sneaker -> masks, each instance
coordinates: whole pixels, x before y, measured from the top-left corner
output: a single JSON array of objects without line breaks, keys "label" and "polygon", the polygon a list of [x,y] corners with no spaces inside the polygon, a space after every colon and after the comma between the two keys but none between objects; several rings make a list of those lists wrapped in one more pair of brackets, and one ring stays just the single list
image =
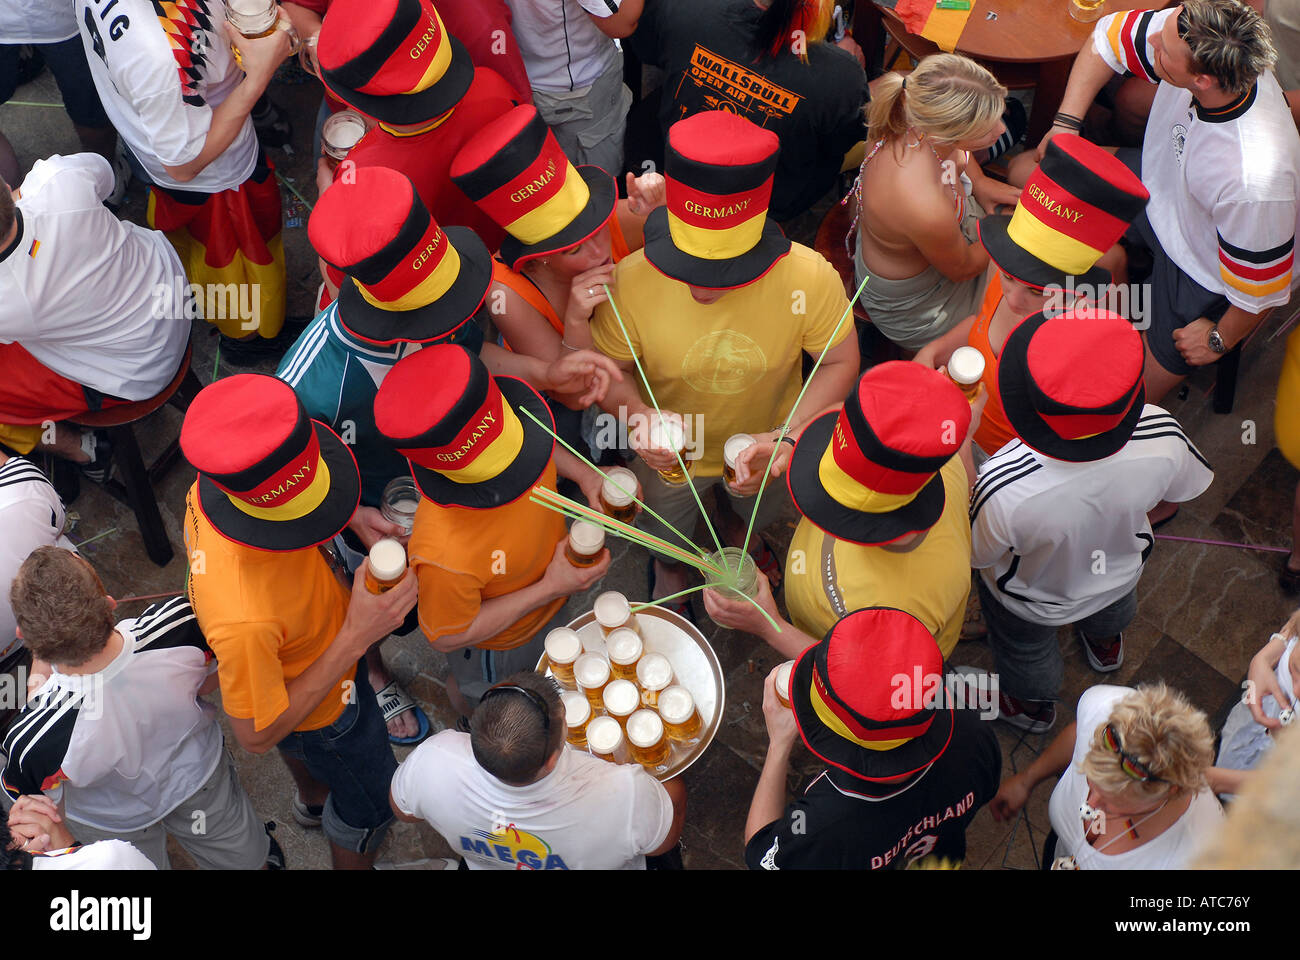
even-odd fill
[{"label": "sneaker", "polygon": [[1080,631],[1076,631],[1082,641],[1088,661],[1095,671],[1105,673],[1116,671],[1123,665],[1123,636],[1122,632],[1118,635],[1113,643],[1104,645],[1093,641]]},{"label": "sneaker", "polygon": [[81,448],[92,459],[85,463],[77,464],[81,472],[87,479],[102,485],[108,478],[111,470],[112,447],[106,431],[101,430],[87,430],[82,433]]},{"label": "sneaker", "polygon": [[255,105],[250,115],[260,144],[265,149],[280,149],[290,153],[293,136],[293,128],[287,113],[278,106],[264,93]]},{"label": "sneaker", "polygon": [[257,336],[246,339],[235,339],[220,333],[219,339],[220,357],[221,362],[244,367],[257,366],[268,361],[276,364],[294,343],[305,329],[309,321],[302,318],[287,318],[279,334],[272,338]]},{"label": "sneaker", "polygon": [[286,870],[286,863],[283,851],[273,835],[276,825],[275,821],[268,821],[263,825],[268,836],[270,847],[266,859],[267,870]]},{"label": "sneaker", "polygon": [[115,181],[113,190],[108,197],[104,200],[104,204],[113,212],[117,212],[125,198],[127,190],[132,178],[132,172],[125,153],[126,147],[124,142],[119,136],[112,163]]},{"label": "sneaker", "polygon": [[1056,719],[1055,704],[1049,701],[1023,700],[1011,697],[1004,692],[999,693],[999,718],[1011,725],[1030,733],[1044,733],[1053,727]]},{"label": "sneaker", "polygon": [[322,825],[323,805],[309,806],[303,802],[299,793],[296,790],[292,803],[292,816],[296,823],[305,828],[318,828]]}]

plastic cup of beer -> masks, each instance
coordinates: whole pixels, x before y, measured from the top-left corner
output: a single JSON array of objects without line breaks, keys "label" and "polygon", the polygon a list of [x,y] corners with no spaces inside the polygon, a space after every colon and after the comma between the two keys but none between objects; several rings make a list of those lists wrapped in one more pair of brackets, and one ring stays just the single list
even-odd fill
[{"label": "plastic cup of beer", "polygon": [[775,691],[780,704],[788,709],[792,707],[789,695],[791,674],[795,664],[795,660],[789,660],[779,665],[774,680]]},{"label": "plastic cup of beer", "polygon": [[397,539],[385,538],[376,542],[369,551],[369,564],[365,579],[366,588],[373,594],[382,594],[398,585],[407,572],[407,559],[405,549]]},{"label": "plastic cup of beer", "polygon": [[574,676],[577,687],[587,698],[593,709],[602,709],[602,692],[611,679],[610,668],[606,659],[601,654],[583,653],[574,663]]},{"label": "plastic cup of beer", "polygon": [[584,568],[593,566],[600,562],[605,540],[605,532],[602,527],[585,521],[577,520],[571,525],[565,551],[566,558],[573,567]]},{"label": "plastic cup of beer", "polygon": [[549,632],[543,642],[552,675],[556,681],[571,688],[575,684],[574,664],[583,653],[583,647],[578,634],[570,628],[560,627]]},{"label": "plastic cup of beer", "polygon": [[946,368],[948,376],[963,392],[969,401],[974,401],[979,391],[980,382],[985,371],[985,359],[978,349],[968,346],[962,346],[953,351]]},{"label": "plastic cup of beer", "polygon": [[[364,116],[354,111],[345,109],[331,115],[325,120],[322,130],[322,152],[331,167],[337,167],[340,162],[345,159],[348,153],[367,132],[367,126]],[[418,505],[418,495],[416,501]]]},{"label": "plastic cup of beer", "polygon": [[226,18],[245,39],[256,39],[268,36],[277,29],[283,29],[291,35],[291,54],[295,54],[301,49],[301,40],[297,32],[286,19],[282,25],[279,16],[279,4],[274,0],[226,0]]},{"label": "plastic cup of beer", "polygon": [[637,682],[642,692],[641,699],[644,706],[650,708],[656,707],[660,693],[672,684],[674,677],[671,663],[664,655],[656,653],[645,653],[637,664]]},{"label": "plastic cup of beer", "polygon": [[667,688],[660,695],[658,701],[658,710],[669,739],[681,743],[691,743],[699,739],[703,723],[691,693],[685,686],[675,685]]},{"label": "plastic cup of beer", "polygon": [[728,484],[735,485],[737,481],[736,468],[736,462],[738,457],[743,451],[756,444],[757,440],[753,436],[746,434],[737,434],[728,438],[724,444],[723,453],[724,462],[723,467],[725,480]]},{"label": "plastic cup of beer", "polygon": [[596,597],[593,607],[594,617],[601,630],[603,636],[607,638],[615,630],[623,627],[639,632],[636,619],[625,596],[617,591],[606,591]]},{"label": "plastic cup of beer", "polygon": [[684,428],[679,418],[650,414],[649,446],[656,449],[678,452],[681,456],[681,464],[675,461],[669,469],[657,471],[661,480],[667,484],[677,486],[687,483],[687,476],[692,467],[693,461],[686,459],[686,441]]},{"label": "plastic cup of beer", "polygon": [[630,681],[621,679],[614,679],[607,684],[603,692],[603,704],[605,712],[625,726],[630,715],[638,709],[640,705],[639,692],[635,684]]},{"label": "plastic cup of beer", "polygon": [[1103,15],[1105,0],[1070,0],[1069,11],[1072,18],[1083,23],[1093,23]]},{"label": "plastic cup of beer", "polygon": [[578,749],[586,749],[588,744],[586,731],[592,716],[592,707],[584,695],[573,691],[566,691],[560,694],[565,711],[566,733],[566,741]]},{"label": "plastic cup of beer", "polygon": [[405,535],[410,535],[413,530],[415,514],[420,504],[421,494],[412,477],[404,476],[396,478],[388,483],[381,494],[380,512],[384,519],[402,527]]},{"label": "plastic cup of beer", "polygon": [[586,728],[587,746],[592,755],[612,763],[621,763],[625,757],[624,732],[617,720],[607,716],[601,716],[591,719]]},{"label": "plastic cup of beer", "polygon": [[637,510],[635,499],[637,484],[635,474],[629,469],[618,467],[608,470],[601,491],[601,504],[603,512],[611,518],[629,524],[634,520]]},{"label": "plastic cup of beer", "polygon": [[614,678],[635,682],[637,664],[644,652],[644,645],[640,636],[633,630],[621,626],[610,633],[606,640],[606,650]]},{"label": "plastic cup of beer", "polygon": [[648,709],[641,709],[632,714],[627,720],[626,731],[630,758],[645,767],[652,769],[666,767],[671,751],[671,742],[666,735],[663,721],[655,711]]}]

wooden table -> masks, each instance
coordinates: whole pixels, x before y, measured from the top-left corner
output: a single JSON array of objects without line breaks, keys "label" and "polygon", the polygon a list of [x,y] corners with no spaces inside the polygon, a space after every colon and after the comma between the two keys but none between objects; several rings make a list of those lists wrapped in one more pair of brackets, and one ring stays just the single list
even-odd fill
[{"label": "wooden table", "polygon": [[[1063,96],[1074,57],[1092,34],[1094,24],[1081,24],[1069,15],[1069,0],[974,0],[973,10],[958,43],[957,52],[981,62],[1008,88],[1036,88],[1025,143],[1034,147],[1049,128]],[[938,47],[928,40],[908,32],[901,19],[892,11],[867,0],[855,0],[854,33],[863,49],[875,51],[885,31],[916,59],[939,51]],[[1103,15],[1126,10],[1165,6],[1165,0],[1107,0]],[[996,19],[988,19],[988,13],[997,13]]]}]

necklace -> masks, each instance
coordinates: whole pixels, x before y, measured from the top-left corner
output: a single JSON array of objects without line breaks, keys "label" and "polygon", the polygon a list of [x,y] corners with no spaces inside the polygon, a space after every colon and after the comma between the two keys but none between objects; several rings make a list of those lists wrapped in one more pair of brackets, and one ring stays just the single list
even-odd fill
[{"label": "necklace", "polygon": [[[1129,829],[1108,840],[1102,845],[1093,849],[1100,854],[1111,845],[1131,831],[1137,836],[1137,827],[1145,823],[1161,812],[1173,797],[1168,797],[1161,805],[1136,822],[1128,820]],[[1079,870],[1075,856],[1071,855],[1057,858],[1054,862],[1052,869],[1057,870]],[[1096,817],[1085,816],[1080,819],[1085,820],[1085,843],[1087,833]]]}]

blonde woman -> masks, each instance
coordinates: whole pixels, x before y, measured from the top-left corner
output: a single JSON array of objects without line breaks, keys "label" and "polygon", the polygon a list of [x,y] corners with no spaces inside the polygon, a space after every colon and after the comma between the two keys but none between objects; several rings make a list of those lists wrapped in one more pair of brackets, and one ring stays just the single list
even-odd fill
[{"label": "blonde woman", "polygon": [[1220,828],[1224,813],[1205,779],[1214,757],[1213,739],[1206,717],[1180,694],[1162,683],[1133,689],[1106,685],[1093,686],[1080,697],[1075,720],[1026,770],[1005,780],[989,807],[996,820],[1008,820],[1024,807],[1032,790],[1045,779],[1059,775],[1048,806],[1053,831],[1046,843],[1044,869],[1184,869],[1206,839]]},{"label": "blonde woman", "polygon": [[926,58],[907,76],[891,72],[876,82],[868,112],[868,148],[858,179],[857,283],[870,276],[861,301],[877,329],[907,351],[916,351],[977,310],[989,258],[976,238],[975,223],[984,210],[1017,203],[1018,189],[988,179],[971,159],[971,152],[991,146],[1007,130],[1002,121],[1006,91],[987,70],[963,56],[938,53]]}]

